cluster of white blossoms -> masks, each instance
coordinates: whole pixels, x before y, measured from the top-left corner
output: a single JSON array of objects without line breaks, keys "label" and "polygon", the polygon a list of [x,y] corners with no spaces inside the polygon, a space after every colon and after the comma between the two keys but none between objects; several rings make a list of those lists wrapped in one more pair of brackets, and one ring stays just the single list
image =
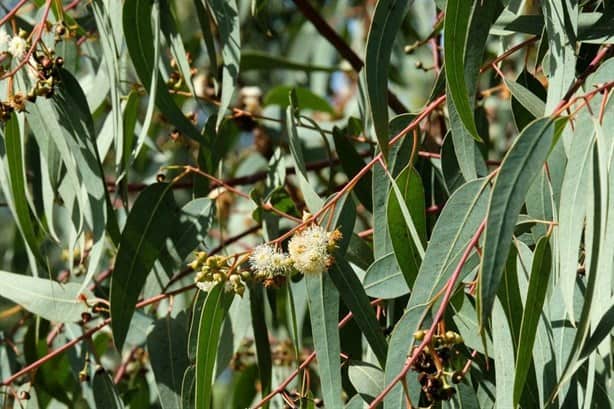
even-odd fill
[{"label": "cluster of white blossoms", "polygon": [[288,256],[288,255],[280,251],[276,248],[268,244],[263,244],[255,247],[250,257],[250,264],[253,270],[255,271],[257,279],[271,279],[280,276],[284,276],[292,270],[292,262]]},{"label": "cluster of white blossoms", "polygon": [[8,52],[10,54],[15,58],[20,59],[26,54],[27,48],[27,43],[21,34],[16,36],[12,37],[3,30],[0,30],[0,53]]},{"label": "cluster of white blossoms", "polygon": [[288,254],[282,252],[268,244],[264,244],[255,248],[250,258],[250,264],[255,273],[257,278],[271,279],[280,276],[285,276],[294,271],[306,274],[315,275],[325,273],[334,261],[332,254],[338,242],[341,238],[341,233],[337,230],[329,232],[317,225],[312,225],[294,234],[288,245]]},{"label": "cluster of white blossoms", "polygon": [[269,244],[263,244],[254,248],[249,257],[249,262],[252,272],[248,271],[237,272],[233,264],[229,263],[229,257],[218,255],[209,256],[206,252],[198,252],[195,259],[188,266],[197,272],[194,282],[198,288],[204,291],[208,291],[217,284],[223,284],[226,292],[233,292],[239,295],[243,295],[245,288],[245,281],[254,280],[261,283],[266,287],[278,288],[294,272],[298,272],[308,275],[315,275],[325,273],[334,261],[332,254],[342,236],[338,229],[328,233],[322,226],[312,225],[297,232],[290,240],[287,253]]}]

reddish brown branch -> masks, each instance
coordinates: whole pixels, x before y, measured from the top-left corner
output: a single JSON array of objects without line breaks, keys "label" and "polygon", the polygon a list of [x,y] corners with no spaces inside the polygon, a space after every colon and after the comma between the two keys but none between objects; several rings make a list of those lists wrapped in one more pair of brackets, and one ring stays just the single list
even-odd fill
[{"label": "reddish brown branch", "polygon": [[579,76],[570,87],[566,93],[563,98],[559,103],[553,110],[556,113],[569,102],[575,93],[584,83],[590,74],[596,71],[596,70],[604,59],[605,59],[611,54],[614,49],[610,43],[600,50],[600,51],[589,64],[583,73]]},{"label": "reddish brown branch", "polygon": [[10,19],[26,4],[28,0],[21,0],[1,19],[0,20],[0,26],[1,26]]}]

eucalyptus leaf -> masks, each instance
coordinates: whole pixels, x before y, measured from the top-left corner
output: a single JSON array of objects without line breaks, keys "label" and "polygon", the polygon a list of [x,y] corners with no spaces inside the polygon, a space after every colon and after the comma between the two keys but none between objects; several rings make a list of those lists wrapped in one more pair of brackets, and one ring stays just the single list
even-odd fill
[{"label": "eucalyptus leaf", "polygon": [[[0,271],[0,278],[4,284],[0,288],[0,295],[20,305],[29,311],[51,321],[62,323],[80,321],[83,313],[89,313],[91,304],[96,303],[96,298],[87,290],[81,291],[79,284],[75,283],[62,284],[49,279],[40,278]],[[82,294],[85,298],[81,299]]]},{"label": "eucalyptus leaf", "polygon": [[162,246],[171,233],[178,215],[178,210],[176,206],[170,184],[164,183],[157,183],[150,186],[140,194],[130,213],[122,234],[112,276],[110,297],[112,325],[115,344],[121,351],[139,295],[147,279],[148,275],[160,253]]}]

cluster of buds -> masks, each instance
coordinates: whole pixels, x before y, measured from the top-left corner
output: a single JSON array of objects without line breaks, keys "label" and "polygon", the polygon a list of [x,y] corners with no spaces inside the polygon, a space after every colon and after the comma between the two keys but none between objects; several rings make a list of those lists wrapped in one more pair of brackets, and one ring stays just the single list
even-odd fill
[{"label": "cluster of buds", "polygon": [[257,246],[253,251],[250,257],[250,263],[256,280],[263,282],[266,287],[273,286],[277,287],[284,282],[287,277],[294,272],[311,275],[323,274],[334,262],[333,253],[342,236],[338,229],[328,233],[322,226],[312,225],[297,232],[291,239],[288,245],[288,253],[283,252],[277,248],[267,244]]},{"label": "cluster of buds", "polygon": [[198,288],[204,291],[208,291],[215,285],[222,283],[226,292],[233,292],[238,295],[242,296],[245,290],[245,286],[240,275],[232,270],[228,257],[217,255],[210,256],[205,252],[200,252],[196,254],[196,259],[189,264],[192,269],[198,272],[195,279],[196,284]]},{"label": "cluster of buds", "polygon": [[61,57],[55,57],[53,50],[48,50],[44,53],[34,53],[30,62],[30,77],[36,82],[28,94],[28,100],[32,102],[39,96],[49,98],[53,96],[55,87],[60,82],[58,74],[64,63],[64,59]]},{"label": "cluster of buds", "polygon": [[[454,395],[456,391],[452,384],[459,383],[463,377],[463,371],[458,369],[462,364],[458,347],[463,344],[463,339],[459,334],[453,331],[448,331],[443,334],[438,334],[434,335],[431,341],[420,353],[415,360],[412,366],[412,370],[418,372],[418,380],[429,404],[449,399]],[[423,340],[426,333],[424,330],[419,330],[414,334],[414,338],[419,341]]]}]

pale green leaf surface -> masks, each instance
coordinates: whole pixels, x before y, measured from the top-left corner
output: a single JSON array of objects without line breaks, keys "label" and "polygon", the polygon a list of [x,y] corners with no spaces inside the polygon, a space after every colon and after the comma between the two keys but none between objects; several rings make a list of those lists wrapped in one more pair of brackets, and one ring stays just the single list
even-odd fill
[{"label": "pale green leaf surface", "polygon": [[222,51],[221,99],[216,122],[216,130],[218,130],[226,113],[238,84],[237,82],[239,74],[241,54],[240,19],[239,18],[238,5],[236,0],[207,0],[213,15],[217,23]]},{"label": "pale green leaf surface", "polygon": [[520,328],[520,334],[517,347],[513,386],[513,396],[514,406],[518,405],[525,383],[531,362],[532,353],[537,332],[537,328],[550,279],[552,256],[549,241],[549,237],[545,236],[540,239],[535,249],[524,310],[522,316],[522,320]]},{"label": "pale green leaf surface", "polygon": [[94,395],[94,400],[98,408],[119,409],[125,408],[116,385],[113,382],[110,376],[104,369],[100,368],[96,372],[93,379],[92,387]]},{"label": "pale green leaf surface", "polygon": [[396,258],[405,278],[408,287],[411,288],[417,274],[424,255],[424,246],[426,242],[426,222],[424,189],[420,175],[412,168],[406,167],[391,184],[393,188],[389,194],[387,207],[388,229]]},{"label": "pale green leaf surface", "polygon": [[147,346],[149,353],[151,366],[153,371],[162,408],[166,409],[181,408],[181,389],[182,377],[189,364],[186,347],[188,337],[187,316],[183,312],[174,318],[167,316],[156,321],[147,338]]},{"label": "pale green leaf surface", "polygon": [[88,291],[80,291],[80,284],[74,283],[61,284],[55,281],[2,271],[0,271],[0,280],[2,284],[0,288],[0,295],[20,305],[27,310],[48,320],[56,322],[72,322],[81,320],[81,314],[90,310],[86,303],[76,298],[81,294],[85,295],[88,303],[95,303],[95,297]]},{"label": "pale green leaf surface", "polygon": [[331,407],[342,407],[341,395],[342,391],[340,368],[340,345],[339,332],[337,326],[337,320],[339,308],[339,295],[332,281],[326,273],[318,275],[306,275],[305,279],[312,331],[313,341],[317,357],[323,398]]},{"label": "pale green leaf surface", "polygon": [[384,387],[383,380],[383,372],[378,368],[371,364],[362,362],[354,362],[349,365],[348,370],[348,376],[354,387],[361,395],[365,395],[368,397],[373,398],[379,394]]},{"label": "pale green leaf surface", "polygon": [[483,261],[480,269],[478,307],[481,330],[483,329],[490,313],[503,273],[503,269],[507,258],[512,238],[514,227],[527,193],[531,184],[541,169],[546,160],[552,144],[555,139],[556,128],[556,122],[549,118],[542,118],[531,123],[516,139],[503,161],[497,175],[489,202],[488,218],[484,235]]},{"label": "pale green leaf surface", "polygon": [[366,293],[371,297],[378,298],[391,299],[396,298],[409,293],[410,290],[403,274],[398,264],[396,257],[394,253],[390,253],[372,262],[368,269],[363,281],[363,285]]}]

